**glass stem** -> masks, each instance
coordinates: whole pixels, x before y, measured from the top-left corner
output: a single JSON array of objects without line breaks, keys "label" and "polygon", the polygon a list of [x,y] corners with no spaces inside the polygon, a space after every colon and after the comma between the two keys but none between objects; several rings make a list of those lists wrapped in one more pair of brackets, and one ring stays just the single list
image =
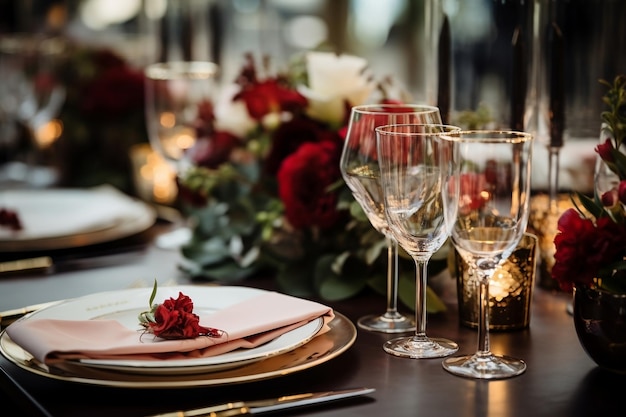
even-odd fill
[{"label": "glass stem", "polygon": [[479,292],[478,296],[479,300],[478,335],[478,355],[486,355],[490,353],[489,328],[489,277],[485,275],[481,271],[479,282]]},{"label": "glass stem", "polygon": [[559,161],[560,147],[549,147],[549,158],[548,173],[549,201],[549,212],[552,214],[556,214],[558,211],[559,171]]},{"label": "glass stem", "polygon": [[386,237],[388,250],[387,275],[387,307],[386,316],[393,317],[397,315],[398,283],[398,244],[396,240],[388,236]]},{"label": "glass stem", "polygon": [[416,280],[415,284],[416,298],[415,312],[416,328],[415,337],[420,340],[427,340],[426,331],[427,312],[426,305],[426,296],[427,292],[426,288],[427,284],[427,269],[428,261],[416,259],[415,261],[416,267]]}]

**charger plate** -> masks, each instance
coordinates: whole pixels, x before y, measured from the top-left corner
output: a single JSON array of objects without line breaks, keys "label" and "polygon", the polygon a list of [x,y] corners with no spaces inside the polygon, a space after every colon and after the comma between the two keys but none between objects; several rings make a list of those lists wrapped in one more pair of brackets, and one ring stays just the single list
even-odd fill
[{"label": "charger plate", "polygon": [[[273,355],[262,355],[254,359],[245,359],[240,362],[227,361],[217,364],[215,369],[209,364],[197,364],[187,367],[179,365],[167,368],[153,368],[138,370],[134,367],[101,366],[73,361],[67,361],[55,367],[50,367],[35,360],[32,356],[13,341],[5,331],[0,334],[0,353],[19,367],[38,375],[59,380],[95,385],[134,388],[176,388],[234,384],[271,378],[285,375],[317,366],[345,352],[356,340],[356,329],[349,319],[335,311],[335,318],[329,323],[330,331],[311,339],[306,337],[292,349],[279,350]],[[249,290],[249,294],[260,290],[241,287],[188,287],[200,290],[215,290],[220,288]],[[47,310],[45,309],[20,319],[29,319]],[[185,291],[192,292],[183,287]]]},{"label": "charger plate", "polygon": [[23,226],[21,231],[15,232],[4,228],[0,230],[0,251],[9,252],[63,249],[95,244],[123,238],[146,230],[156,222],[156,210],[140,200],[130,197],[110,186],[105,185],[88,189],[45,189],[7,190],[0,192],[0,206],[16,212]]}]

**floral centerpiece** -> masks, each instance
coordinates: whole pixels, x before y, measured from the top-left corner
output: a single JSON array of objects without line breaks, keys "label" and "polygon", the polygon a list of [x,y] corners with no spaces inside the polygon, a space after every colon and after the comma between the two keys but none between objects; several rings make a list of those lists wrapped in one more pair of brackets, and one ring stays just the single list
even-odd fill
[{"label": "floral centerpiece", "polygon": [[[195,166],[181,178],[180,189],[195,222],[192,241],[181,250],[189,262],[186,270],[194,277],[225,281],[240,280],[262,271],[272,271],[282,291],[299,296],[316,296],[328,300],[347,299],[369,286],[382,293],[386,292],[386,243],[383,236],[374,230],[342,179],[339,164],[351,106],[371,102],[403,101],[407,99],[401,91],[394,96],[395,85],[388,78],[377,82],[368,69],[367,62],[359,57],[322,52],[309,52],[292,59],[283,71],[271,71],[269,59],[260,68],[249,54],[235,84],[226,88],[222,99],[207,107],[197,125],[199,139],[191,154]],[[407,256],[401,269],[400,299],[409,307],[414,305],[413,263]],[[442,309],[442,305],[431,292],[430,312]],[[446,268],[445,255],[440,262],[432,262],[432,269]]]},{"label": "floral centerpiece", "polygon": [[570,290],[577,285],[600,288],[612,292],[626,294],[626,155],[624,151],[626,136],[626,76],[622,75],[616,77],[612,83],[600,81],[609,88],[603,99],[608,107],[602,114],[602,125],[601,142],[595,149],[600,159],[597,173],[607,169],[612,172],[613,184],[608,190],[600,190],[597,185],[593,197],[577,194],[583,207],[572,208],[562,214],[558,222],[558,232],[555,238],[556,253],[552,274],[563,290]]}]

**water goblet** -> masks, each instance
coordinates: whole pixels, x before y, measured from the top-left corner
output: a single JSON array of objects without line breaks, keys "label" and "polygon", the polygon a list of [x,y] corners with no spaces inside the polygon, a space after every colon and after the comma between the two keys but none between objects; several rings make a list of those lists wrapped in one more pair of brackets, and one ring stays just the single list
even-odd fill
[{"label": "water goblet", "polygon": [[65,100],[66,92],[61,79],[64,55],[66,50],[66,42],[60,38],[27,33],[0,34],[0,124],[0,183],[7,186],[30,187],[46,187],[55,185],[60,177],[59,163],[56,159],[54,143],[58,138],[58,122],[54,124],[50,123],[59,113]]},{"label": "water goblet", "polygon": [[[182,177],[193,164],[189,154],[193,148],[200,134],[198,126],[204,116],[212,114],[213,103],[216,97],[218,68],[215,63],[203,61],[173,61],[151,64],[145,68],[146,82],[146,120],[149,139],[152,148],[168,162],[178,176]],[[188,242],[191,237],[191,230],[184,226],[159,236],[157,245],[164,248],[176,248]]]},{"label": "water goblet", "polygon": [[[445,147],[449,143],[438,141],[439,135],[460,130],[457,126],[438,124],[383,125],[376,129],[378,148],[377,146],[384,200],[385,212],[389,228],[398,243],[414,259],[416,283],[415,317],[417,325],[414,335],[392,339],[384,343],[383,347],[386,352],[398,356],[418,359],[442,357],[454,354],[459,348],[455,342],[441,338],[431,338],[426,335],[426,323],[427,319],[426,306],[427,271],[428,263],[433,254],[441,248],[449,236],[444,216],[444,205],[442,199],[443,180],[452,172],[451,155]],[[448,206],[452,211],[454,206]]]},{"label": "water goblet", "polygon": [[387,333],[399,333],[413,331],[415,327],[415,320],[399,312],[397,307],[398,293],[398,245],[389,230],[384,212],[384,202],[380,177],[380,171],[377,158],[375,128],[382,125],[398,123],[442,123],[438,107],[418,104],[370,104],[352,107],[348,127],[340,164],[342,175],[353,195],[367,216],[372,226],[385,237],[387,244],[387,304],[385,313],[367,315],[357,320],[357,326],[365,330]]},{"label": "water goblet", "polygon": [[442,135],[442,139],[453,144],[456,161],[457,172],[448,178],[443,200],[446,205],[458,205],[456,215],[453,210],[445,210],[453,244],[458,252],[475,272],[479,289],[478,348],[474,354],[446,358],[443,362],[444,369],[457,376],[481,379],[501,379],[515,376],[524,372],[527,366],[523,360],[502,355],[496,355],[490,351],[489,334],[489,282],[496,270],[516,248],[526,229],[529,212],[532,147],[532,135],[523,132],[509,131],[486,131],[466,131]]}]

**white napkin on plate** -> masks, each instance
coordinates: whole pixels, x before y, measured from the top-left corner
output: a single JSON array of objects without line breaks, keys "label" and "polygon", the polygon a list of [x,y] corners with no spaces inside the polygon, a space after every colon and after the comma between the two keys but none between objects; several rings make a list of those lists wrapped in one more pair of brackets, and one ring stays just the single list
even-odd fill
[{"label": "white napkin on plate", "polygon": [[225,335],[219,338],[201,336],[195,339],[167,340],[156,338],[151,334],[143,334],[143,329],[139,324],[136,330],[128,328],[115,320],[67,320],[30,318],[14,322],[6,330],[11,339],[41,362],[51,364],[60,360],[85,358],[98,359],[114,359],[155,360],[209,357],[232,351],[239,348],[253,348],[267,342],[316,318],[323,318],[324,324],[317,336],[329,330],[327,325],[334,316],[334,312],[330,307],[311,301],[275,292],[267,292],[205,316],[200,316],[200,325],[225,331]]},{"label": "white napkin on plate", "polygon": [[81,189],[7,190],[0,193],[0,205],[15,211],[20,219],[23,229],[17,232],[12,230],[0,228],[0,239],[26,240],[68,236],[81,233],[95,232],[116,226],[134,212],[136,201],[111,186],[102,186],[89,189]]}]

